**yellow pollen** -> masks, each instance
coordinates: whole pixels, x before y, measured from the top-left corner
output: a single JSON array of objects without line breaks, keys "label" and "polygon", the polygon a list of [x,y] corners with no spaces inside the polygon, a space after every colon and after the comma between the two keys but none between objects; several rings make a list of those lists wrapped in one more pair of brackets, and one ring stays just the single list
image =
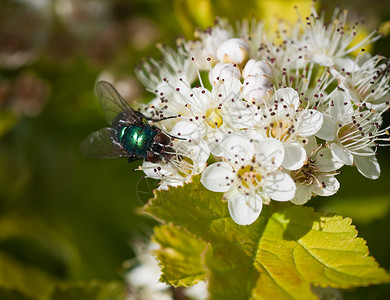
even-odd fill
[{"label": "yellow pollen", "polygon": [[237,175],[241,180],[242,185],[248,188],[251,187],[256,187],[260,182],[262,178],[260,174],[256,172],[257,171],[253,168],[254,167],[249,165],[245,167],[240,169],[237,173]]},{"label": "yellow pollen", "polygon": [[207,124],[213,128],[219,128],[223,123],[223,119],[221,115],[220,109],[216,108],[211,108],[208,110],[207,111],[205,116],[206,118],[205,120]]},{"label": "yellow pollen", "polygon": [[270,129],[269,133],[268,131],[268,136],[271,137],[281,140],[289,136],[289,132],[290,124],[287,122],[277,122],[275,121],[269,125]]}]

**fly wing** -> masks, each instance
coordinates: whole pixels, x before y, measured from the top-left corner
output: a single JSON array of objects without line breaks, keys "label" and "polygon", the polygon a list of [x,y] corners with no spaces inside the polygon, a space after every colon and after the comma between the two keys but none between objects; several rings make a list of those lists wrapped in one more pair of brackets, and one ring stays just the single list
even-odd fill
[{"label": "fly wing", "polygon": [[105,117],[108,122],[112,127],[116,127],[117,123],[122,121],[126,124],[142,124],[142,117],[134,112],[133,110],[125,100],[111,84],[105,81],[99,81],[96,86],[97,94],[99,101],[105,115]]},{"label": "fly wing", "polygon": [[80,145],[80,149],[84,156],[92,158],[103,158],[108,159],[124,157],[131,157],[132,155],[128,153],[124,147],[117,141],[117,133],[115,129],[111,128],[104,128],[92,133],[83,140]]}]

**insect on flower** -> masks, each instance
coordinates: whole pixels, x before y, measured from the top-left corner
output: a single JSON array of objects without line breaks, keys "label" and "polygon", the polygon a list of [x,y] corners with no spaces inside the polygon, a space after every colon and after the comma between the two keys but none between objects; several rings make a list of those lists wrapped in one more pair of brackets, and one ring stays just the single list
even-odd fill
[{"label": "insect on flower", "polygon": [[157,120],[146,117],[142,113],[133,110],[113,86],[104,80],[97,83],[96,89],[99,101],[110,127],[103,128],[91,134],[81,142],[80,148],[82,152],[86,157],[107,159],[124,157],[128,158],[129,162],[141,159],[154,163],[164,161],[168,162],[175,151],[170,147],[171,141],[171,137],[159,128],[150,124],[151,120],[155,122],[176,117],[174,116],[163,118]]}]

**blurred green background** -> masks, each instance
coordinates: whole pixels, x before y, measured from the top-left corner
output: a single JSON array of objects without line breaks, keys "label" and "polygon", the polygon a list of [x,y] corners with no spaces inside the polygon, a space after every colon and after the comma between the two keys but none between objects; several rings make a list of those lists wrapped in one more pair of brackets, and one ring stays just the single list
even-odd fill
[{"label": "blurred green background", "polygon": [[[174,46],[176,37],[184,35],[189,39],[195,27],[204,28],[212,23],[215,16],[227,17],[233,23],[236,19],[254,16],[268,18],[271,14],[267,5],[277,2],[284,7],[297,3],[303,6],[311,1],[238,1],[142,0],[0,0],[0,299],[123,299],[127,293],[124,275],[134,254],[132,247],[133,241],[148,235],[154,222],[136,212],[151,194],[153,182],[143,179],[140,171],[133,172],[139,163],[128,164],[125,160],[92,160],[82,157],[78,148],[80,141],[91,132],[107,125],[94,94],[94,86],[99,77],[111,81],[130,103],[145,102],[152,98],[144,92],[134,75],[134,69],[144,56],[160,57],[154,44],[161,43]],[[314,199],[309,204],[321,210],[352,217],[361,237],[366,239],[371,253],[383,267],[390,271],[390,187],[390,148],[382,147],[377,155],[383,171],[380,179],[373,181],[364,178],[353,168],[344,167],[339,179],[342,188],[335,197]],[[390,2],[384,1],[354,1],[324,1],[320,6],[332,10],[337,4],[364,19],[369,30],[380,26],[390,19]],[[390,299],[390,289],[387,284],[343,292],[345,299]],[[372,52],[390,56],[390,39],[386,36],[376,44]],[[384,122],[389,123],[389,112]]]}]

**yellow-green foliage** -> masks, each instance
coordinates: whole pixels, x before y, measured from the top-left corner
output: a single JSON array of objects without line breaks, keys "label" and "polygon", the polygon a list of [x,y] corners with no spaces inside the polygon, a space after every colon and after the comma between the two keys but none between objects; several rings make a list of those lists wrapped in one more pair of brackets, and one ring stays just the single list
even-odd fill
[{"label": "yellow-green foliage", "polygon": [[312,286],[347,288],[390,282],[390,278],[384,269],[380,268],[374,258],[368,255],[368,249],[363,239],[357,237],[357,232],[350,219],[335,215],[324,215],[306,207],[287,204],[273,204],[267,207],[256,222],[249,226],[239,226],[230,218],[226,203],[222,201],[222,195],[207,191],[195,178],[194,183],[166,191],[158,191],[155,198],[143,208],[147,213],[167,224],[155,228],[155,240],[163,247],[156,252],[163,268],[162,280],[178,286],[191,285],[207,276],[211,299],[317,299],[311,288]]}]

